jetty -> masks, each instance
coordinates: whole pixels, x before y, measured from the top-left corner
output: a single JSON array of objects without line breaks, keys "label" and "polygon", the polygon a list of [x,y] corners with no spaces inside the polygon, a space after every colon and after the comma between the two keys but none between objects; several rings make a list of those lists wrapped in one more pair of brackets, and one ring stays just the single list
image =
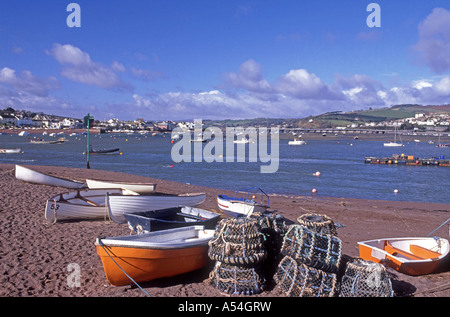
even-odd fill
[{"label": "jetty", "polygon": [[400,155],[394,155],[390,157],[381,158],[373,157],[365,157],[364,162],[368,164],[382,164],[403,165],[426,166],[441,166],[450,167],[450,159],[446,159],[443,155],[439,157],[425,158],[419,158],[412,155],[406,155],[402,154]]}]

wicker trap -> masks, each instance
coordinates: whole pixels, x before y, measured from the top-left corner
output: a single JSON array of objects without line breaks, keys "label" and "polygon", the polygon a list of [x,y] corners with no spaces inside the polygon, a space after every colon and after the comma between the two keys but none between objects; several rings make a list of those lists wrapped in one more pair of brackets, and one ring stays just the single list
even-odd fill
[{"label": "wicker trap", "polygon": [[275,281],[280,288],[287,296],[294,297],[334,297],[337,283],[336,274],[327,272],[310,267],[304,264],[289,256],[285,256],[281,261],[274,276]]},{"label": "wicker trap", "polygon": [[222,262],[227,264],[240,265],[254,265],[263,261],[266,257],[267,253],[264,247],[264,239],[258,220],[244,217],[222,219],[218,224],[214,236],[209,242],[208,256],[213,260]]},{"label": "wicker trap", "polygon": [[361,259],[357,259],[347,263],[346,269],[341,282],[340,297],[392,297],[393,295],[392,283],[384,266],[380,264],[367,261]]},{"label": "wicker trap", "polygon": [[266,287],[266,280],[262,269],[260,265],[257,265],[253,267],[245,267],[223,263],[218,261],[215,265],[214,268],[206,282],[211,285],[212,285],[222,293],[233,295],[253,295],[261,293]]},{"label": "wicker trap", "polygon": [[301,225],[291,225],[284,237],[281,252],[282,256],[289,256],[309,266],[329,272],[337,272],[341,260],[342,242],[339,238],[331,235],[318,233],[311,230]]},{"label": "wicker trap", "polygon": [[337,232],[336,227],[332,219],[325,215],[310,213],[312,214],[305,214],[297,218],[299,224],[304,226],[313,231],[323,234],[328,234],[332,235],[337,236]]}]

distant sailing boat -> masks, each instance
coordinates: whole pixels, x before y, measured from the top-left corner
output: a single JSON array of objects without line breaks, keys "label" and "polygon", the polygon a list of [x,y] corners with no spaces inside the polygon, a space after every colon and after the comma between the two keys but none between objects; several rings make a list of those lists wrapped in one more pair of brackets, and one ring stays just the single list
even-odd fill
[{"label": "distant sailing boat", "polygon": [[384,143],[385,148],[386,147],[402,147],[405,145],[402,142],[400,135],[399,133],[399,135],[400,143],[397,143],[396,139],[398,132],[397,133],[397,128],[395,128],[394,138],[394,142],[388,141],[390,142]]}]

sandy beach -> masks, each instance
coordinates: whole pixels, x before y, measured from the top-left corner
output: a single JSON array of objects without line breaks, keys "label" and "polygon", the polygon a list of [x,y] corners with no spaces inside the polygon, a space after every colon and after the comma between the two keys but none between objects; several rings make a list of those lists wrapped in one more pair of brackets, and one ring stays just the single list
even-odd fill
[{"label": "sandy beach", "polygon": [[[0,297],[141,297],[147,295],[135,286],[114,287],[108,284],[94,245],[95,239],[100,236],[111,236],[128,235],[130,231],[127,225],[101,220],[48,223],[44,217],[45,201],[52,195],[68,191],[64,188],[25,183],[16,179],[14,175],[14,165],[2,164],[0,168]],[[276,209],[278,214],[293,222],[302,214],[311,213],[325,214],[344,227],[338,229],[338,236],[342,241],[344,258],[358,258],[358,241],[387,237],[426,236],[450,217],[450,204],[440,204],[382,201],[314,196],[300,196],[270,195],[271,209]],[[158,192],[172,193],[203,192],[207,194],[207,200],[199,207],[220,213],[215,199],[218,194],[233,194],[224,190],[202,187],[128,174],[97,170],[39,166],[29,166],[34,169],[45,173],[82,181],[88,178],[108,180],[156,182]],[[153,297],[224,297],[221,293],[211,286],[203,283],[208,277],[211,267],[206,267],[202,270],[178,276],[147,282],[140,285]],[[442,273],[412,277],[389,269],[395,296],[428,297],[450,297],[450,271]],[[74,263],[80,266],[81,282],[80,287],[70,287],[67,282],[70,272],[69,267]],[[273,282],[263,293],[251,297],[279,297],[284,296]],[[444,238],[449,239],[449,226],[445,225],[433,234]]]}]

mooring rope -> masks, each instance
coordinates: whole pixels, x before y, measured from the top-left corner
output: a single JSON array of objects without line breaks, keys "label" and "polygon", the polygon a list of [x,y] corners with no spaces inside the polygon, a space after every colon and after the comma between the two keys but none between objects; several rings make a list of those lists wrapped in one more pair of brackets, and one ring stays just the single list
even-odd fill
[{"label": "mooring rope", "polygon": [[127,274],[124,270],[113,258],[106,249],[104,244],[103,243],[101,238],[98,238],[99,243],[100,245],[106,253],[111,259],[119,268],[138,288],[148,296],[151,297],[151,295],[140,286],[132,277]]}]

